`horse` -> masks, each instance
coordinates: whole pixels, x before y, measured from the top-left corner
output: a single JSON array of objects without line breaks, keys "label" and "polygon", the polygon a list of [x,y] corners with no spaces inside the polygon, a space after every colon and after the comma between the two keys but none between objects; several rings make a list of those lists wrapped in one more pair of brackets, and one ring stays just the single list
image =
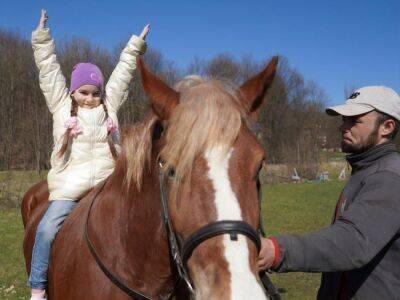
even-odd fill
[{"label": "horse", "polygon": [[193,285],[196,299],[265,299],[265,294],[258,278],[257,260],[258,256],[257,237],[249,233],[260,227],[259,183],[258,175],[266,155],[265,151],[257,140],[248,123],[250,119],[255,120],[266,98],[266,93],[273,81],[278,61],[274,56],[264,70],[247,81],[237,89],[214,80],[196,82],[180,92],[175,90],[145,68],[139,59],[138,64],[144,90],[156,115],[165,124],[160,155],[161,164],[165,178],[165,191],[162,195],[165,201],[173,230],[182,249],[182,259]]},{"label": "horse", "polygon": [[[146,299],[165,299],[170,297],[176,287],[178,274],[169,242],[171,233],[166,228],[165,213],[169,214],[170,224],[179,240],[184,241],[200,228],[215,221],[242,222],[253,228],[259,228],[258,175],[265,153],[247,123],[247,119],[255,118],[265,99],[265,95],[273,80],[278,60],[275,56],[264,70],[244,83],[238,90],[228,89],[216,81],[205,82],[181,92],[175,91],[153,74],[138,59],[138,65],[144,91],[149,99],[153,112],[142,122],[125,130],[122,145],[122,150],[114,171],[105,182],[96,187],[84,197],[66,220],[52,245],[48,285],[49,298],[54,299],[80,298],[85,299],[130,299],[123,287],[136,291]],[[266,299],[265,293],[258,278],[257,262],[258,248],[241,229],[236,228],[238,233],[218,234],[196,244],[186,252],[184,262],[189,280],[192,284],[195,299]],[[46,208],[48,195],[46,183],[42,182],[34,186],[25,194],[21,209],[25,228],[24,251],[28,274],[36,226]],[[160,198],[168,198],[166,212],[164,205]]]}]

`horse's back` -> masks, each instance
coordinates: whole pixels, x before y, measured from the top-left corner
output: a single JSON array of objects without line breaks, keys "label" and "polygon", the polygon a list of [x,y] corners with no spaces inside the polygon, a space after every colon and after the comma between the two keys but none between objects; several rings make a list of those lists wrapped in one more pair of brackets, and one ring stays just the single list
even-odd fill
[{"label": "horse's back", "polygon": [[[127,295],[109,280],[106,275],[102,272],[90,253],[84,233],[89,208],[95,196],[102,186],[97,186],[81,199],[78,204],[66,219],[52,244],[51,257],[49,264],[48,281],[48,291],[49,299],[108,299],[123,300],[130,299]],[[21,210],[23,215],[25,228],[24,251],[27,270],[29,275],[32,250],[37,226],[47,207],[48,199],[43,195],[48,195],[44,189],[48,187],[39,183],[33,187],[25,194]],[[129,286],[141,291],[151,290],[152,285],[145,286],[141,279],[135,279],[130,282],[130,271],[123,269],[115,269],[115,257],[123,261],[123,256],[113,255],[119,249],[113,244],[109,242],[107,247],[103,242],[107,233],[104,228],[115,228],[100,216],[92,212],[91,224],[94,225],[96,219],[106,227],[96,228],[89,226],[89,233],[101,258],[110,270],[123,280]],[[105,189],[98,197],[110,199],[109,201],[99,201],[95,203],[114,203],[110,200],[115,198],[115,190]],[[160,286],[154,293],[158,293],[161,288],[171,289],[169,283],[172,279],[157,281],[152,274],[147,275]],[[170,262],[167,254],[166,259],[168,267]],[[98,206],[94,205],[94,212],[98,210]],[[109,234],[111,240],[115,239]]]}]

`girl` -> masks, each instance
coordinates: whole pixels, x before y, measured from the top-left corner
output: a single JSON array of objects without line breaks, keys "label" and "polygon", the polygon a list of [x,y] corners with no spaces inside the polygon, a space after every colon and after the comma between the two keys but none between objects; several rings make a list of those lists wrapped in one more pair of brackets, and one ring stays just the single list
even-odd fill
[{"label": "girl", "polygon": [[115,161],[119,148],[117,111],[127,98],[129,84],[136,66],[136,57],[145,52],[146,46],[145,39],[149,31],[149,25],[145,26],[139,37],[133,35],[121,54],[120,59],[105,88],[103,76],[98,67],[89,63],[79,63],[73,69],[71,76],[71,85],[69,91],[56,57],[54,41],[51,37],[49,28],[44,28],[48,19],[46,11],[42,10],[38,27],[32,34],[32,43],[35,61],[39,70],[39,82],[49,108],[53,116],[53,128],[54,146],[51,158],[51,168],[47,178],[50,195],[48,208],[38,226],[33,249],[29,282],[32,294],[31,299],[46,299],[45,292],[51,243],[64,220],[77,204],[77,201],[98,183],[108,177],[114,169]]}]

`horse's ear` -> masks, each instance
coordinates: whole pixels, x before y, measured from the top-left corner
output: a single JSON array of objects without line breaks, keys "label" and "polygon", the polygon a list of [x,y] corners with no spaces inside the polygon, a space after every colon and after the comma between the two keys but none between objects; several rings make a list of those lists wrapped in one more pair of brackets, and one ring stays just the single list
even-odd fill
[{"label": "horse's ear", "polygon": [[151,106],[156,115],[162,120],[168,120],[172,112],[175,107],[179,102],[179,93],[171,88],[159,78],[148,70],[147,69],[141,59],[137,57],[137,66],[141,75],[141,80],[144,91],[147,97],[149,98]]},{"label": "horse's ear", "polygon": [[274,56],[270,61],[263,71],[246,81],[239,89],[239,93],[241,100],[245,105],[248,109],[251,118],[255,119],[260,108],[261,108],[265,98],[266,93],[271,85],[273,81],[276,72],[278,61],[278,56]]}]

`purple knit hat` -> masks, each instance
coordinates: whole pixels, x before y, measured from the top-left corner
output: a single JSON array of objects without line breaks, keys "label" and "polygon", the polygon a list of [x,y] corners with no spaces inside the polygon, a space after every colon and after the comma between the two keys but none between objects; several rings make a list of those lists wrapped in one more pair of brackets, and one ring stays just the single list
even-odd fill
[{"label": "purple knit hat", "polygon": [[90,63],[77,63],[73,68],[71,76],[71,82],[70,91],[73,92],[77,89],[83,85],[92,85],[97,86],[100,90],[102,94],[104,90],[104,78],[102,73],[99,68],[95,65]]}]

